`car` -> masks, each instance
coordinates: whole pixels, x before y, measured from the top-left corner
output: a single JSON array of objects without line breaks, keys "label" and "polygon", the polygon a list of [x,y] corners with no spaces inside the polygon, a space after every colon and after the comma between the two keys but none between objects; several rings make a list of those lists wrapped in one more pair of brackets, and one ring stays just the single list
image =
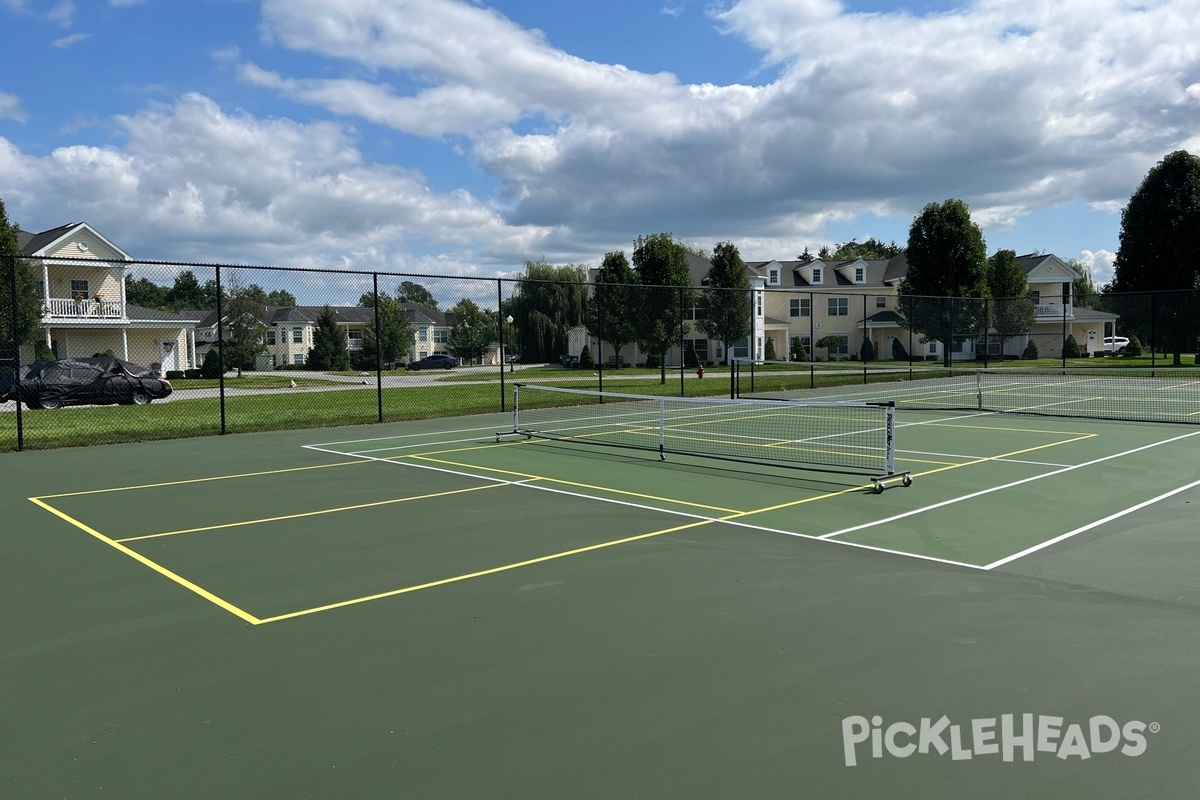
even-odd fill
[{"label": "car", "polygon": [[1115,352],[1122,355],[1126,354],[1130,340],[1127,337],[1105,337],[1104,342],[1104,348],[1105,352]]},{"label": "car", "polygon": [[513,364],[520,363],[520,355],[517,353],[508,353],[505,357],[505,363]]},{"label": "car", "polygon": [[573,368],[579,366],[579,356],[567,355],[561,355],[559,361],[562,367]]},{"label": "car", "polygon": [[450,369],[459,366],[458,359],[445,353],[435,353],[416,360],[407,364],[406,369],[413,371],[418,371],[422,369]]},{"label": "car", "polygon": [[172,384],[143,367],[115,357],[94,357],[90,358],[71,358],[35,363],[21,368],[21,379],[19,389],[12,369],[0,376],[0,402],[22,401],[28,408],[50,410],[69,405],[145,405],[156,399],[163,399],[172,393]]}]

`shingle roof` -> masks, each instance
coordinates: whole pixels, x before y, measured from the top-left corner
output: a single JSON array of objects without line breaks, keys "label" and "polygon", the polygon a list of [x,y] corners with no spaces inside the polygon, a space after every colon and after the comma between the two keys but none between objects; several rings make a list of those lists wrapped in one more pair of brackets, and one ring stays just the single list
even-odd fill
[{"label": "shingle roof", "polygon": [[38,233],[30,233],[23,231],[18,231],[18,245],[23,255],[32,255],[41,249],[64,235],[70,230],[82,223],[74,222]]}]

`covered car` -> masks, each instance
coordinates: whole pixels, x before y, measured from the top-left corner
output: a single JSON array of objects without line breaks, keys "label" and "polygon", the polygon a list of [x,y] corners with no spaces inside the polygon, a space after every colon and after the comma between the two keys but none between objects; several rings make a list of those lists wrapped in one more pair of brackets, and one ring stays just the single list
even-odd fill
[{"label": "covered car", "polygon": [[18,388],[13,369],[9,369],[0,376],[0,402],[18,401],[33,409],[53,409],[68,405],[104,405],[108,404],[145,405],[153,400],[167,397],[172,391],[171,384],[140,365],[113,357],[87,357],[35,363],[21,368],[21,380]]}]

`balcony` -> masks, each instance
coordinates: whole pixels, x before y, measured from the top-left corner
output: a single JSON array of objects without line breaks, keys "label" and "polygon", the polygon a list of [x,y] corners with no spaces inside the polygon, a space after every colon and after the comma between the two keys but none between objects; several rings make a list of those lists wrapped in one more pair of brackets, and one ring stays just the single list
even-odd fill
[{"label": "balcony", "polygon": [[1073,318],[1073,306],[1070,302],[1065,305],[1061,304],[1037,304],[1035,312],[1035,320],[1041,322],[1046,322],[1064,319],[1064,307],[1065,309],[1065,318],[1069,320]]},{"label": "balcony", "polygon": [[43,310],[43,320],[78,320],[95,319],[108,320],[120,320],[124,318],[122,303],[118,300],[105,300],[61,298],[49,298],[44,301]]}]

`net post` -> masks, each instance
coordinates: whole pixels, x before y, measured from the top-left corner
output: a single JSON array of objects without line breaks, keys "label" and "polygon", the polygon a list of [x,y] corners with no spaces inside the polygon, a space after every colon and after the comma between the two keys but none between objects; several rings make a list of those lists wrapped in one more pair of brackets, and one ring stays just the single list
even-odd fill
[{"label": "net post", "polygon": [[891,476],[895,474],[895,406],[894,401],[886,404],[885,417],[886,434],[885,457],[885,471],[887,476]]},{"label": "net post", "polygon": [[659,420],[658,424],[659,444],[659,450],[660,460],[665,460],[665,429],[666,407],[665,398],[659,398]]},{"label": "net post", "polygon": [[984,411],[982,370],[976,370],[975,374],[977,398],[977,411]]}]

